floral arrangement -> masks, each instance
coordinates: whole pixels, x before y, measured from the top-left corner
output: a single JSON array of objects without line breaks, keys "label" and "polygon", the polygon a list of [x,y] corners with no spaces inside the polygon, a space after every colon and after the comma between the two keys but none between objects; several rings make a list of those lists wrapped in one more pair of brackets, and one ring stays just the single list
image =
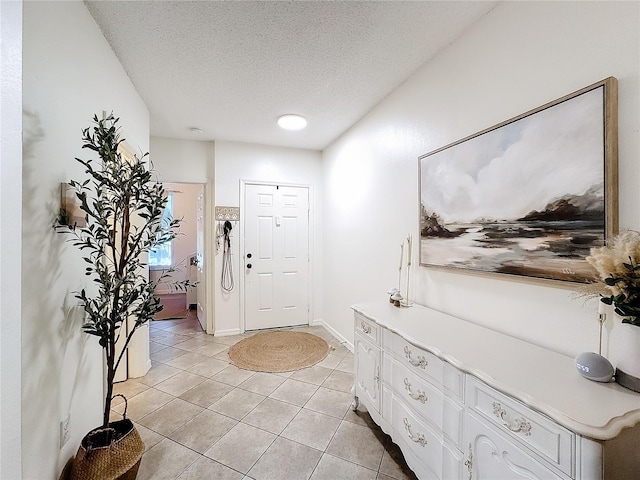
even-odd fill
[{"label": "floral arrangement", "polygon": [[586,261],[594,267],[604,285],[604,291],[608,294],[600,294],[600,301],[605,304],[615,306],[615,312],[623,318],[623,323],[629,323],[636,326],[640,326],[640,232],[634,231],[625,231],[609,240],[607,245],[599,248],[592,248]]}]

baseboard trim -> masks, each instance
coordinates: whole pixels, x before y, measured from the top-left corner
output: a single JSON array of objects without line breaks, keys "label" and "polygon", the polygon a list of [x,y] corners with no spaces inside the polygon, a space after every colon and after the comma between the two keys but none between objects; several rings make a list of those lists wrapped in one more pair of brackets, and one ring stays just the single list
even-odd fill
[{"label": "baseboard trim", "polygon": [[354,351],[353,343],[349,341],[336,330],[322,319],[318,319],[313,321],[313,326],[322,326],[341,343],[353,353]]},{"label": "baseboard trim", "polygon": [[[328,324],[322,319],[315,319],[310,322],[310,326],[321,326],[324,328],[334,337],[349,350],[353,353],[354,351],[353,343],[349,341],[336,330]],[[217,330],[214,331],[214,336],[222,337],[227,336],[238,335],[242,333],[238,327],[233,329]]]},{"label": "baseboard trim", "polygon": [[123,381],[129,379],[141,378],[145,376],[149,371],[152,367],[152,362],[150,358],[148,358],[146,363],[146,367],[147,368],[143,369],[143,372],[139,372],[136,374],[132,374],[128,375],[126,379],[119,381]]},{"label": "baseboard trim", "polygon": [[214,330],[214,336],[222,337],[226,336],[239,335],[241,332],[239,328],[235,328],[237,329]]}]

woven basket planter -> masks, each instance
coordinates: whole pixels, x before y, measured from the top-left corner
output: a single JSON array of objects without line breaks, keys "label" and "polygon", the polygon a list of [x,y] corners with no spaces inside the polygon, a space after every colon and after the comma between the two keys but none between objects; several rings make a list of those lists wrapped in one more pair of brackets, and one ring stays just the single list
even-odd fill
[{"label": "woven basket planter", "polygon": [[136,478],[141,459],[144,452],[144,444],[138,432],[131,421],[126,419],[110,423],[108,428],[99,427],[89,432],[83,439],[74,460],[70,476],[71,480],[132,480]]}]

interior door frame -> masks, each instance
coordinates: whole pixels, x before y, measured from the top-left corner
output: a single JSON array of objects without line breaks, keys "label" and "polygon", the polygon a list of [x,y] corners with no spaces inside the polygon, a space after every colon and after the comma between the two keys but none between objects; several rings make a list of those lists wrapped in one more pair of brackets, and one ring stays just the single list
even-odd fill
[{"label": "interior door frame", "polygon": [[246,215],[246,202],[245,201],[247,185],[267,186],[281,186],[301,188],[306,188],[308,192],[309,207],[308,214],[308,244],[309,266],[307,288],[308,308],[307,321],[309,326],[313,323],[314,301],[313,291],[315,267],[314,256],[314,206],[313,186],[308,184],[293,183],[285,182],[261,181],[240,179],[240,214],[241,234],[239,240],[239,249],[240,253],[238,262],[240,275],[238,284],[239,288],[240,304],[240,327],[241,333],[245,333],[246,329],[245,302],[245,243],[244,238]]},{"label": "interior door frame", "polygon": [[203,186],[204,202],[204,232],[205,274],[207,292],[205,300],[206,316],[206,333],[210,335],[214,334],[215,319],[214,315],[215,299],[214,293],[210,290],[215,278],[215,269],[214,258],[215,252],[214,245],[214,209],[213,205],[214,199],[214,185],[212,179],[205,179],[175,180],[162,178],[158,183],[166,184],[169,183],[199,185]]}]

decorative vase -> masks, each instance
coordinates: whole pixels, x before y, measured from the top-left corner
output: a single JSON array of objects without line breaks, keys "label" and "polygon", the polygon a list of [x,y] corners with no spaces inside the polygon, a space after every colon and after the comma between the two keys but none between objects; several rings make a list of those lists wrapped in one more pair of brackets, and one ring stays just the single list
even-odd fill
[{"label": "decorative vase", "polygon": [[620,331],[616,334],[614,343],[616,372],[615,373],[615,381],[621,385],[636,392],[640,392],[640,327],[626,323],[621,323],[615,328]]},{"label": "decorative vase", "polygon": [[144,450],[144,443],[130,419],[125,419],[109,423],[109,428],[99,427],[90,431],[83,439],[73,462],[70,476],[71,480],[135,480]]}]

